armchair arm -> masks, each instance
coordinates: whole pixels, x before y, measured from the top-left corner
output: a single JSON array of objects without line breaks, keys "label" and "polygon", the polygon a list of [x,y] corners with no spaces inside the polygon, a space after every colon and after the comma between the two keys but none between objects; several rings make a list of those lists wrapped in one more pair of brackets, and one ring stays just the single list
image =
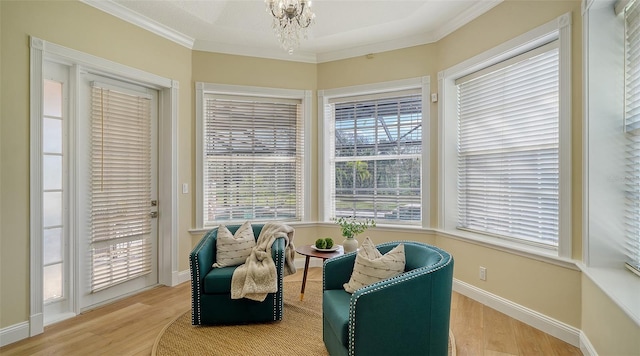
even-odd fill
[{"label": "armchair arm", "polygon": [[[422,268],[404,273],[398,276],[359,289],[352,295],[350,304],[349,341],[353,353],[358,355],[381,354],[414,354],[418,353],[438,355],[447,353],[453,267],[453,259],[435,268]],[[412,342],[399,345],[396,340],[412,340]]]},{"label": "armchair arm", "polygon": [[192,289],[199,288],[198,293],[202,292],[204,276],[211,270],[216,258],[216,241],[218,228],[216,227],[206,233],[190,254],[190,263],[191,275]]},{"label": "armchair arm", "polygon": [[351,276],[355,264],[356,252],[347,254],[329,259],[325,261],[323,271],[323,290],[343,289],[343,284],[348,282]]},{"label": "armchair arm", "polygon": [[216,257],[216,249],[217,227],[206,233],[190,254],[191,287],[192,305],[192,325],[201,325],[200,317],[201,313],[200,296],[203,292],[204,286],[203,279],[211,269]]},{"label": "armchair arm", "polygon": [[285,260],[285,242],[283,238],[278,238],[274,240],[274,241],[271,247],[271,255],[276,267],[277,275],[278,273],[279,278],[283,277],[283,273]]}]

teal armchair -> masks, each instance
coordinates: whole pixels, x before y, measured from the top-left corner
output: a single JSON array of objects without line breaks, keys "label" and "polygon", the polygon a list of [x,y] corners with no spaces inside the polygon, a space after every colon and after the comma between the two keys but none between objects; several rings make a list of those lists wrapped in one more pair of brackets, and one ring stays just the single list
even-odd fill
[{"label": "teal armchair", "polygon": [[[206,233],[190,254],[190,262],[192,297],[192,325],[239,324],[261,322],[278,321],[282,319],[284,302],[283,297],[283,284],[285,256],[285,239],[275,239],[271,248],[272,258],[276,265],[278,289],[277,293],[269,293],[264,301],[258,302],[244,298],[240,299],[231,299],[231,281],[233,273],[237,266],[218,268],[211,267],[216,261],[216,241],[218,229],[217,227]],[[264,225],[252,225],[255,238],[257,239]],[[241,225],[228,225],[227,227],[231,233],[235,233]]]},{"label": "teal armchair", "polygon": [[453,258],[449,253],[437,248],[423,243],[407,241],[399,241],[380,244],[376,246],[382,255],[401,243],[405,243],[405,272],[397,276],[363,287],[350,294],[344,290],[343,284],[349,281],[357,253],[346,254],[326,261],[323,270],[323,340],[330,355],[447,355],[453,273]]}]

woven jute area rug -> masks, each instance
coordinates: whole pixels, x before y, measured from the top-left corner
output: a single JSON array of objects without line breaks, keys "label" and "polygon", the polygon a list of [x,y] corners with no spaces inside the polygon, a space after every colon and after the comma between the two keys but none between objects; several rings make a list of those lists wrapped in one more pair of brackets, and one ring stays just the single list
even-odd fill
[{"label": "woven jute area rug", "polygon": [[[284,290],[285,308],[282,321],[270,323],[226,326],[192,326],[190,310],[169,323],[161,332],[155,341],[152,352],[152,356],[200,355],[328,355],[322,339],[322,281],[307,281],[305,291],[304,300],[300,301],[300,293],[301,281],[285,281]],[[449,355],[455,356],[455,342],[450,331]]]}]

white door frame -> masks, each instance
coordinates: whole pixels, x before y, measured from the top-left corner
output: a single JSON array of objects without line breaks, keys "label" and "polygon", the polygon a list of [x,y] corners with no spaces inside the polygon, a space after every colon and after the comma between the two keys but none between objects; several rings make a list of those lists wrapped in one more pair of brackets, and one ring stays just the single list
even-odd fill
[{"label": "white door frame", "polygon": [[[30,42],[30,209],[30,300],[29,335],[33,336],[44,332],[43,306],[42,225],[42,198],[40,193],[42,186],[41,172],[42,162],[42,132],[43,68],[45,59],[66,64],[71,67],[71,96],[77,96],[73,91],[78,85],[80,67],[88,68],[93,72],[125,79],[156,88],[159,92],[158,139],[158,199],[161,203],[159,207],[158,230],[158,279],[160,284],[172,286],[179,282],[177,247],[178,223],[177,194],[178,190],[177,173],[177,140],[178,82],[101,58],[61,46],[32,36]],[[78,131],[70,127],[70,160],[75,160],[74,144],[78,139]],[[77,120],[78,105],[77,100],[70,103],[70,122]],[[77,287],[74,296],[74,312],[79,314],[79,291]],[[68,173],[72,183],[77,175],[77,168],[72,162]],[[71,234],[78,230],[77,226],[80,222],[71,215],[70,220]],[[71,192],[70,205],[77,206],[77,197]],[[74,273],[73,285],[78,286],[79,273]],[[70,241],[76,241],[78,236],[71,236]],[[76,249],[75,259],[80,258]]]}]

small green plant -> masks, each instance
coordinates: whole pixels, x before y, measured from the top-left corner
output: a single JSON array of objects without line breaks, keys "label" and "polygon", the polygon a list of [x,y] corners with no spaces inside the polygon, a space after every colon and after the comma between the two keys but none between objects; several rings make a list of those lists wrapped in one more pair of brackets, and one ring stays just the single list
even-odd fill
[{"label": "small green plant", "polygon": [[325,241],[326,249],[331,249],[333,247],[334,243],[333,239],[329,237],[328,237],[324,239]]},{"label": "small green plant", "polygon": [[347,238],[353,238],[357,235],[365,231],[367,228],[376,226],[375,220],[369,218],[362,220],[358,220],[354,217],[350,217],[346,218],[345,217],[341,217],[336,220],[336,224],[340,225],[341,229],[342,235]]},{"label": "small green plant", "polygon": [[326,240],[322,238],[318,238],[315,243],[315,247],[321,249],[325,249],[326,247]]},{"label": "small green plant", "polygon": [[329,237],[325,237],[327,238],[320,238],[315,241],[315,247],[319,249],[330,249],[333,247],[334,243],[333,239]]}]

